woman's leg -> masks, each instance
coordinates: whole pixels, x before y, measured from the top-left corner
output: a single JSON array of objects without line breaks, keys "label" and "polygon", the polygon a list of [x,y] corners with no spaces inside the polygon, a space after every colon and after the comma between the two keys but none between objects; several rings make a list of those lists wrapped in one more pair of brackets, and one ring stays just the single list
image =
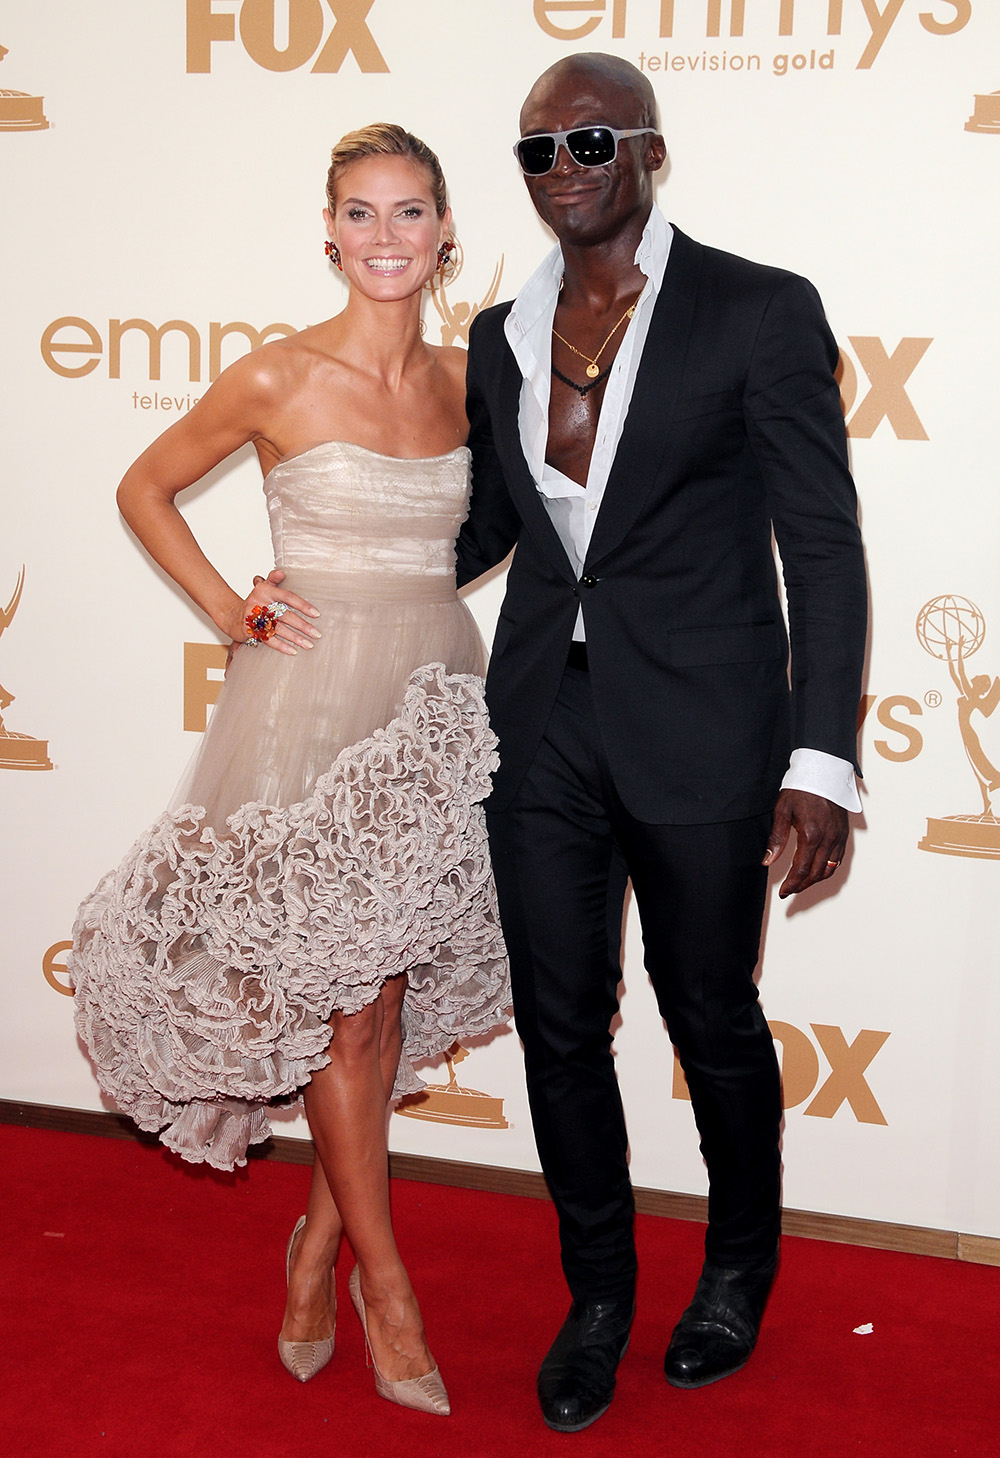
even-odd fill
[{"label": "woman's leg", "polygon": [[329,1065],[315,1074],[305,1091],[306,1110],[328,1191],[357,1259],[374,1361],[384,1377],[393,1382],[418,1377],[435,1365],[425,1343],[419,1308],[396,1247],[391,1225],[386,1130],[386,1108],[401,1047],[400,1016],[406,979],[396,978],[386,983],[376,1001],[352,1016],[334,1015]]},{"label": "woman's leg", "polygon": [[[343,1231],[343,1222],[330,1188],[317,1144],[304,1228],[294,1241],[286,1309],[280,1337],[288,1341],[317,1341],[330,1336],[334,1265]],[[378,1051],[384,1110],[392,1091],[401,1048],[400,1012],[406,984],[406,977],[398,977],[385,984],[379,1000],[383,1005]],[[325,1068],[313,1076],[314,1080],[324,1078]],[[307,1096],[307,1116],[312,1120]]]},{"label": "woman's leg", "polygon": [[334,1291],[333,1269],[343,1229],[341,1218],[329,1188],[318,1154],[314,1160],[304,1227],[294,1239],[288,1280],[286,1308],[280,1335],[282,1340],[293,1342],[321,1341],[332,1336],[332,1314]]}]

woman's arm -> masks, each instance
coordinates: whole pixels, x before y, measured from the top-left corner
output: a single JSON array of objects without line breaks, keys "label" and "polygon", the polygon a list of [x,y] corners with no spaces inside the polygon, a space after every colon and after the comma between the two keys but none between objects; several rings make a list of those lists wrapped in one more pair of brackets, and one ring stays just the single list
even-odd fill
[{"label": "woman's arm", "polygon": [[282,616],[268,645],[291,654],[299,647],[308,648],[319,634],[306,620],[319,614],[303,599],[265,580],[245,599],[229,586],[205,555],[174,502],[177,496],[247,442],[267,438],[263,425],[275,416],[275,399],[286,372],[253,354],[240,360],[224,372],[192,409],[153,442],[126,472],[116,495],[123,517],[150,555],[229,638],[239,642],[248,638],[244,619],[252,603],[286,602],[295,611]]}]

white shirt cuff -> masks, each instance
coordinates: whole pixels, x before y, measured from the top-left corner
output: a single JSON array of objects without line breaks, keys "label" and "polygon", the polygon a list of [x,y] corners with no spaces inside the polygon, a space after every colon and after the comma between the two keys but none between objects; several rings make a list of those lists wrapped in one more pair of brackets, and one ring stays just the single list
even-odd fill
[{"label": "white shirt cuff", "polygon": [[857,787],[854,766],[849,762],[818,750],[800,748],[792,752],[789,767],[782,782],[781,789],[797,789],[817,794],[850,811],[860,812],[862,807]]}]

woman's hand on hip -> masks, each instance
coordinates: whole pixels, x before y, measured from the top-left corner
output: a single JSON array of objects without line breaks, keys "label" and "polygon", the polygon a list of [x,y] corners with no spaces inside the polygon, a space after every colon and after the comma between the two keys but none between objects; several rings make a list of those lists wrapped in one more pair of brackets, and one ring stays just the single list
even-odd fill
[{"label": "woman's hand on hip", "polygon": [[238,621],[225,625],[236,646],[243,646],[250,641],[286,654],[295,654],[299,648],[311,649],[321,635],[311,620],[319,616],[318,610],[306,600],[293,592],[281,589],[286,574],[275,568],[267,577],[255,576],[253,589],[235,611]]}]

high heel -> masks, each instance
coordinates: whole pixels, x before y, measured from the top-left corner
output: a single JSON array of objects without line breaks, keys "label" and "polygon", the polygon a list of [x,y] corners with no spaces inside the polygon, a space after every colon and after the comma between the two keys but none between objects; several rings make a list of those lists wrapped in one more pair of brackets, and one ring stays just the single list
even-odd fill
[{"label": "high heel", "polygon": [[361,1293],[359,1268],[355,1265],[349,1280],[350,1296],[363,1326],[367,1353],[373,1369],[376,1392],[383,1398],[404,1407],[437,1415],[450,1415],[450,1403],[437,1364],[431,1371],[416,1378],[390,1381],[381,1374],[375,1361],[368,1335],[365,1304]]},{"label": "high heel", "polygon": [[[277,1345],[280,1360],[291,1375],[301,1382],[306,1382],[326,1366],[333,1355],[336,1335],[332,1332],[330,1337],[316,1341],[288,1341],[279,1336]],[[291,1256],[295,1238],[305,1225],[307,1216],[303,1215],[296,1224],[289,1239],[286,1254],[286,1285],[290,1277]],[[335,1303],[334,1299],[334,1322],[335,1318]]]}]

